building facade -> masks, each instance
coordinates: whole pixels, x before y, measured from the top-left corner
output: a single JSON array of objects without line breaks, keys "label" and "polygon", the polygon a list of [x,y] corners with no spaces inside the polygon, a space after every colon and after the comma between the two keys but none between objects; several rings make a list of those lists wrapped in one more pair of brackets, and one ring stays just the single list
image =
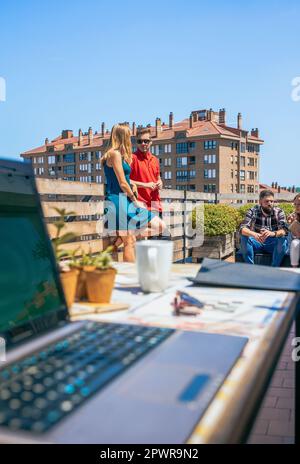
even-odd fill
[{"label": "building facade", "polygon": [[[153,143],[150,151],[159,158],[161,169],[161,175],[165,188],[213,193],[257,193],[259,189],[260,148],[263,142],[259,135],[259,129],[245,130],[242,125],[242,117],[240,112],[237,117],[237,127],[230,127],[226,125],[226,109],[220,109],[217,113],[211,109],[192,111],[189,118],[175,123],[173,113],[170,113],[168,123],[163,122],[157,117],[154,126],[149,125]],[[91,127],[86,134],[79,130],[78,136],[74,136],[72,130],[63,130],[61,135],[50,142],[47,138],[43,146],[20,154],[25,159],[31,159],[36,177],[58,178],[73,181],[104,183],[103,173],[100,162],[101,156],[109,140],[110,133],[102,122],[100,131],[94,133]],[[136,124],[132,123],[132,142],[135,149]]]}]

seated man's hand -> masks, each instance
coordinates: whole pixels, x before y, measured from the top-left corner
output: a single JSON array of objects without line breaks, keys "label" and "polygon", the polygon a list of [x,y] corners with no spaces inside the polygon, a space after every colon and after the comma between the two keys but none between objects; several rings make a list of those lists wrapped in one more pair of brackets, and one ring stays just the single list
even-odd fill
[{"label": "seated man's hand", "polygon": [[260,234],[264,242],[267,238],[271,237],[275,238],[275,234],[274,232],[267,229],[262,229]]},{"label": "seated man's hand", "polygon": [[265,240],[262,235],[262,234],[254,232],[253,235],[253,239],[254,237],[256,241],[257,240],[259,243],[263,243]]}]

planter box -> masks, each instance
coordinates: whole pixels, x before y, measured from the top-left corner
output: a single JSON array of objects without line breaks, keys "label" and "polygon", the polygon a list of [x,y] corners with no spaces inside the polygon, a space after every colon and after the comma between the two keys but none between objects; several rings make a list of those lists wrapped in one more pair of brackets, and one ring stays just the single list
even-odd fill
[{"label": "planter box", "polygon": [[200,258],[204,258],[204,257],[217,259],[221,259],[230,255],[234,252],[234,233],[229,234],[211,237],[204,237],[204,242],[201,247],[193,248],[192,253],[192,262],[198,262]]}]

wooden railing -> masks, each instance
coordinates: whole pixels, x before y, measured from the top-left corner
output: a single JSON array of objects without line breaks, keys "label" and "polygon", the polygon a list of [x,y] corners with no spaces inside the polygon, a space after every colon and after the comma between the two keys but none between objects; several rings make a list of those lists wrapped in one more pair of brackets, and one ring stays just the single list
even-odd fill
[{"label": "wooden railing", "polygon": [[[71,182],[60,180],[37,178],[37,185],[41,197],[43,210],[50,237],[54,237],[56,229],[53,224],[58,215],[54,208],[63,208],[74,213],[68,217],[65,231],[73,231],[78,237],[76,241],[64,245],[65,249],[74,250],[78,248],[78,254],[91,251],[93,253],[101,251],[109,245],[110,239],[104,236],[102,214],[103,216],[104,194],[103,185],[94,183]],[[258,194],[221,194],[181,191],[165,189],[161,191],[164,213],[164,218],[168,224],[174,246],[174,261],[180,261],[191,255],[191,243],[187,239],[186,234],[187,218],[194,207],[206,202],[215,203],[221,202],[232,203],[238,200],[244,203],[257,202]],[[295,194],[285,195],[280,197],[277,193],[276,201],[292,201]],[[114,259],[122,261],[122,253],[114,254]],[[233,203],[237,206],[241,205]]]}]

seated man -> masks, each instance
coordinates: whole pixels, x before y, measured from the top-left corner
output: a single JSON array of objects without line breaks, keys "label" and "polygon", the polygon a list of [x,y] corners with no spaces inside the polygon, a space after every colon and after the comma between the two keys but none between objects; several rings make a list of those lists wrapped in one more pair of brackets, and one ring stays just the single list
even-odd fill
[{"label": "seated man", "polygon": [[290,235],[291,233],[290,253],[291,267],[298,267],[300,259],[300,194],[297,194],[294,200],[295,211],[287,218],[289,224]]},{"label": "seated man", "polygon": [[274,206],[274,195],[272,191],[266,190],[261,190],[259,198],[259,204],[247,211],[245,219],[240,226],[241,240],[241,251],[245,262],[254,264],[254,254],[258,252],[266,252],[272,254],[272,266],[279,267],[288,249],[288,243],[287,238],[288,226],[286,222],[285,213],[279,208]]}]

